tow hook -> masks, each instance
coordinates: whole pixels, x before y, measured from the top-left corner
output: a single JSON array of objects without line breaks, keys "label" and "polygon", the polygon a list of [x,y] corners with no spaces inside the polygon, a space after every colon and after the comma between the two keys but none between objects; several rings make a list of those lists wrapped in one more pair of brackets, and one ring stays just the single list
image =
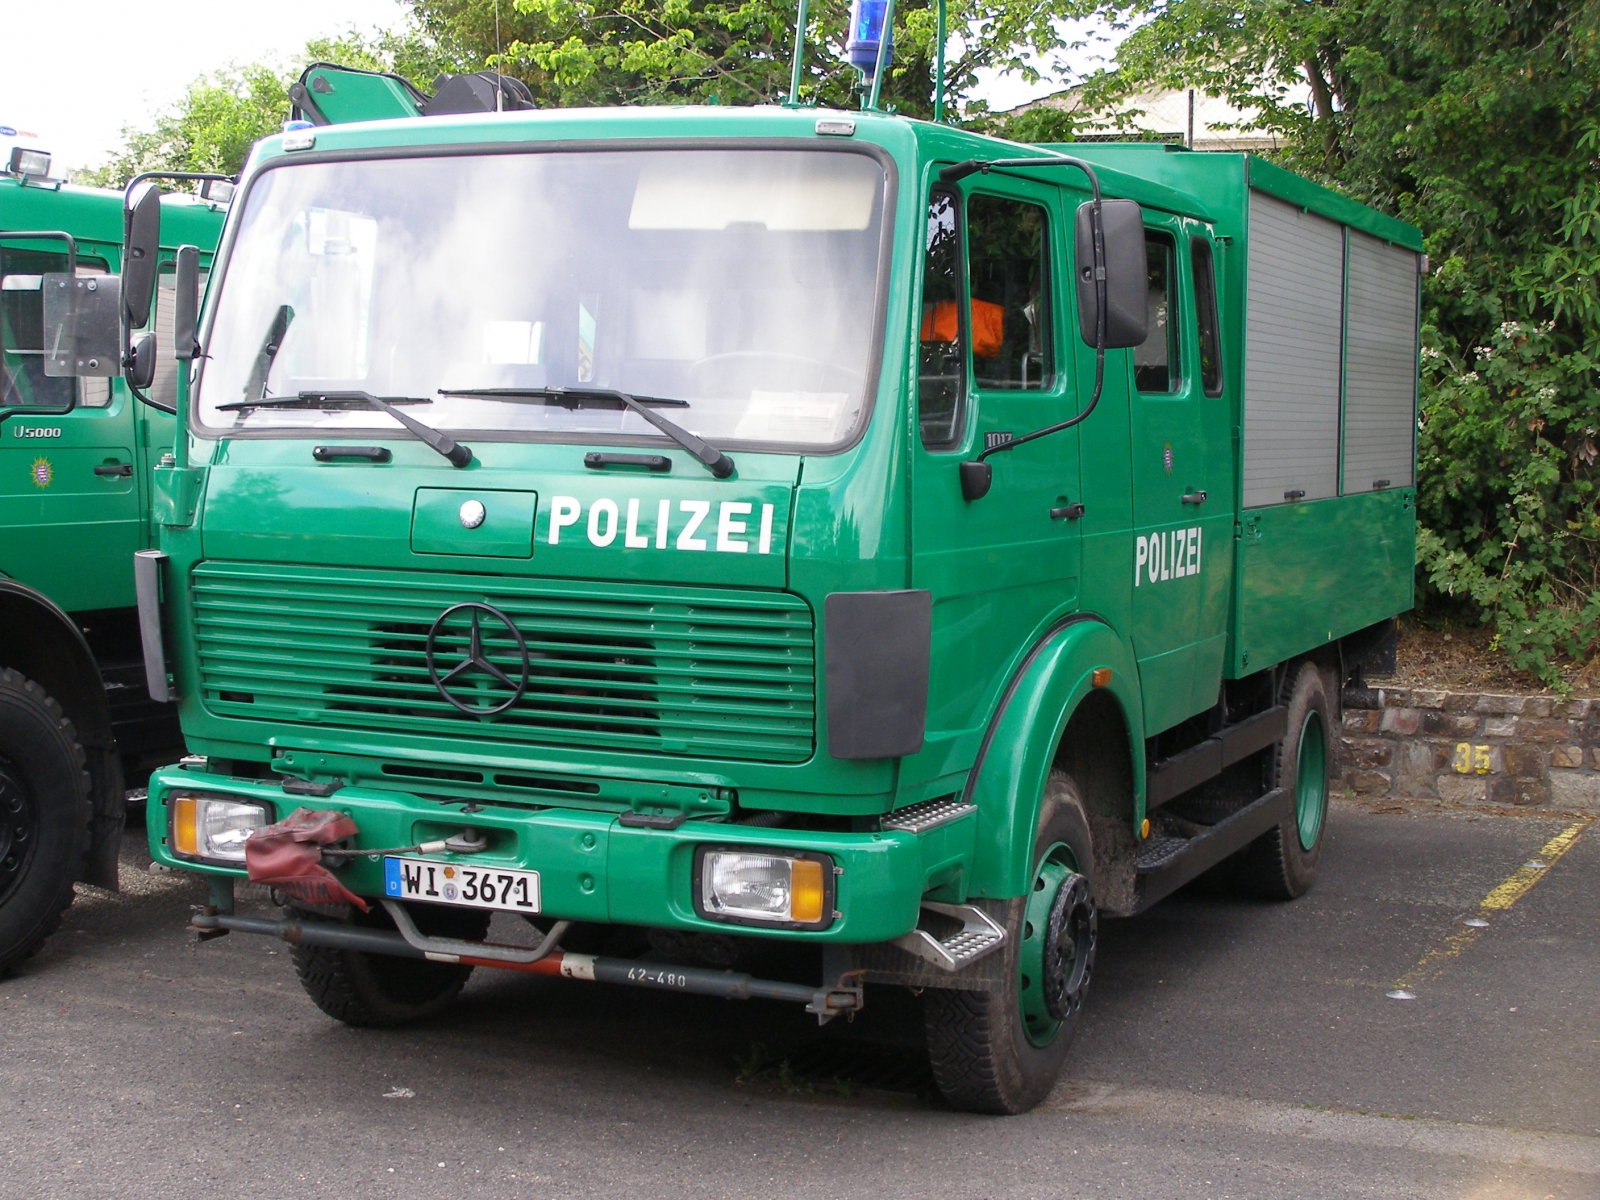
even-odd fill
[{"label": "tow hook", "polygon": [[864,990],[860,978],[865,971],[850,969],[851,955],[845,947],[829,946],[824,949],[823,978],[833,980],[816,990],[805,1010],[817,1016],[819,1026],[827,1023],[836,1016],[844,1014],[852,1021],[856,1011],[864,1007]]}]

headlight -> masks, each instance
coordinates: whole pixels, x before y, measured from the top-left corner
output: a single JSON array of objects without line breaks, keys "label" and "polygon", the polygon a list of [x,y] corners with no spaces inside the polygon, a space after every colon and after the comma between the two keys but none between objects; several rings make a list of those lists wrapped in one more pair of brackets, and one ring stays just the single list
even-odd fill
[{"label": "headlight", "polygon": [[185,857],[229,863],[243,863],[245,858],[245,841],[252,832],[270,823],[266,805],[213,796],[177,795],[170,802],[170,846],[175,853]]},{"label": "headlight", "polygon": [[816,929],[826,928],[833,921],[834,875],[832,860],[821,854],[722,848],[702,848],[698,854],[696,910],[701,917],[733,923]]}]

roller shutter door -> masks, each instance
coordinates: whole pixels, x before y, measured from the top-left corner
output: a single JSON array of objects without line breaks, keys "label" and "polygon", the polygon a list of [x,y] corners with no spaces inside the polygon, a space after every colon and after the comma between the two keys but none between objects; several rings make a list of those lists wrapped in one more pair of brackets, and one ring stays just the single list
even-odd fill
[{"label": "roller shutter door", "polygon": [[1417,354],[1418,255],[1352,230],[1349,236],[1348,325],[1346,359],[1343,492],[1351,494],[1389,487],[1407,487],[1413,483]]},{"label": "roller shutter door", "polygon": [[1243,473],[1243,503],[1246,508],[1285,503],[1286,493],[1302,490],[1307,501],[1337,494],[1340,421],[1340,375],[1344,240],[1341,226],[1253,190],[1250,196],[1248,240]]}]

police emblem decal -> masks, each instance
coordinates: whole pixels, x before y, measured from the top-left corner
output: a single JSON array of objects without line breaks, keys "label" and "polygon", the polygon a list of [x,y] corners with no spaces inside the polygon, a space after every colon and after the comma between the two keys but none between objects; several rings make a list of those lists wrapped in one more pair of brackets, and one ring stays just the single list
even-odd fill
[{"label": "police emblem decal", "polygon": [[1165,473],[1171,474],[1173,467],[1173,456],[1171,444],[1167,443],[1163,445],[1162,454],[1162,462]]},{"label": "police emblem decal", "polygon": [[48,459],[41,457],[34,460],[30,465],[30,474],[35,486],[41,489],[48,488],[53,480],[53,469]]}]

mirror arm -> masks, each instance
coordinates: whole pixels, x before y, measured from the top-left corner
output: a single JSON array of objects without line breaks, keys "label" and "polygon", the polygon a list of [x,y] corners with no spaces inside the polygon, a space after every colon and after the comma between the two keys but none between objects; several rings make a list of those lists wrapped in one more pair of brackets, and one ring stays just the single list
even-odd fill
[{"label": "mirror arm", "polygon": [[1104,230],[1102,218],[1102,195],[1097,175],[1092,166],[1083,160],[1062,155],[1045,158],[1002,159],[985,162],[968,160],[940,170],[940,182],[952,183],[975,173],[987,174],[992,168],[1021,168],[1067,166],[1081,170],[1088,178],[1091,194],[1091,222],[1097,305],[1095,379],[1089,403],[1074,417],[983,449],[974,461],[961,463],[960,477],[964,497],[969,500],[981,498],[989,489],[992,469],[985,460],[991,455],[1066,430],[1086,420],[1098,405],[1103,390],[1106,342],[1107,305],[1108,301]]},{"label": "mirror arm", "polygon": [[69,233],[62,231],[8,231],[0,233],[6,240],[45,239],[64,241],[67,246],[67,257],[66,274],[75,277],[76,273],[77,247],[75,238]]},{"label": "mirror arm", "polygon": [[126,186],[124,194],[126,199],[131,197],[133,190],[139,183],[153,179],[224,182],[237,183],[237,177],[218,173],[173,171],[147,171],[134,176]]}]

